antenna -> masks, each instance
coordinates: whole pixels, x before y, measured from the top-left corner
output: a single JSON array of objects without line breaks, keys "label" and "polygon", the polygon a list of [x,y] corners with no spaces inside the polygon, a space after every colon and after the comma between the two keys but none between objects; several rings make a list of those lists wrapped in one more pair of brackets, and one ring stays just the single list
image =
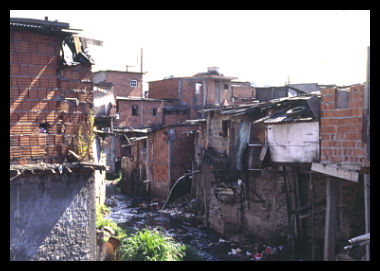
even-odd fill
[{"label": "antenna", "polygon": [[139,72],[143,73],[143,48],[141,48],[141,64],[140,62],[141,66],[141,71]]}]

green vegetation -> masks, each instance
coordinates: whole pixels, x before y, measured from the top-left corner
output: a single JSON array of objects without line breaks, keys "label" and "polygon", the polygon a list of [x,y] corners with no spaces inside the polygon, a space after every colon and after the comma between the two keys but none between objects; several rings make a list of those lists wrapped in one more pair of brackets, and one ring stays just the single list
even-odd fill
[{"label": "green vegetation", "polygon": [[127,232],[127,230],[120,228],[113,220],[104,218],[104,215],[108,213],[110,209],[106,205],[102,204],[96,206],[96,228],[100,229],[106,226],[110,226],[115,232],[116,237],[121,241],[121,245],[116,253],[118,256],[119,260],[124,261],[200,261],[203,259],[197,253],[195,249],[184,244],[177,242],[171,237],[166,236],[158,229],[149,230],[147,227],[142,231],[139,230],[135,233]]},{"label": "green vegetation", "polygon": [[91,149],[93,140],[95,136],[94,129],[94,122],[95,118],[91,110],[90,110],[85,124],[81,123],[80,124],[77,137],[76,138],[75,147],[75,151],[77,152],[80,161],[86,160],[91,160]]},{"label": "green vegetation", "polygon": [[102,227],[108,226],[112,228],[115,232],[116,237],[120,240],[121,240],[127,236],[127,235],[126,231],[119,227],[113,220],[104,218],[104,215],[108,213],[110,209],[106,205],[102,204],[96,206],[96,228],[99,229],[104,228]]},{"label": "green vegetation", "polygon": [[176,242],[170,237],[165,236],[156,229],[151,230],[151,231],[146,228],[144,231],[139,231],[135,234],[131,236],[124,239],[120,248],[120,259],[124,261],[181,261],[185,254],[186,246]]}]

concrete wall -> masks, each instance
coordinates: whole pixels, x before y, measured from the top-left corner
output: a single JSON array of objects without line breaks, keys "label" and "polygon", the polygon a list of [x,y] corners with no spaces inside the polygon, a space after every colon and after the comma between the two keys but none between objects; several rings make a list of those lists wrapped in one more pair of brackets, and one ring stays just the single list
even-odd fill
[{"label": "concrete wall", "polygon": [[67,260],[79,261],[88,260],[95,260],[96,231],[95,226],[95,189],[93,172],[84,171],[75,173],[51,174],[47,173],[38,175],[21,176],[10,182],[10,260],[40,260],[44,261]]}]

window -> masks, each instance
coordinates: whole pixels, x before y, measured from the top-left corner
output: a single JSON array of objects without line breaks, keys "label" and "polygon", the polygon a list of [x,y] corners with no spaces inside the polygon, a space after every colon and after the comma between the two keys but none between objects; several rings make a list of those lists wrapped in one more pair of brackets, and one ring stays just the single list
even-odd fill
[{"label": "window", "polygon": [[224,89],[228,89],[227,90],[229,89],[229,85],[228,84],[224,84]]},{"label": "window", "polygon": [[133,116],[137,116],[138,114],[138,105],[132,105],[132,114]]},{"label": "window", "polygon": [[137,80],[131,80],[130,83],[130,87],[137,87]]},{"label": "window", "polygon": [[40,123],[39,126],[39,133],[48,133],[49,124],[47,123]]},{"label": "window", "polygon": [[228,129],[230,126],[230,120],[223,120],[222,123],[222,131],[223,132],[219,133],[219,137],[220,136],[226,137],[228,133]]},{"label": "window", "polygon": [[153,116],[157,116],[157,108],[152,108],[152,114]]}]

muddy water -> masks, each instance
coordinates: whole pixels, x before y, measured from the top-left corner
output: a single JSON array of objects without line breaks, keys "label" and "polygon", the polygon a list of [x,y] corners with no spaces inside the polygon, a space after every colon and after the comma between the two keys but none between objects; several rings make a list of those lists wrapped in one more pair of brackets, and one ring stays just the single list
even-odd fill
[{"label": "muddy water", "polygon": [[[185,213],[179,208],[170,203],[164,210],[159,210],[163,203],[143,201],[135,201],[127,195],[115,193],[106,199],[106,205],[110,205],[110,213],[104,217],[109,218],[116,222],[119,226],[126,229],[130,232],[134,232],[138,229],[143,230],[146,226],[150,229],[156,228],[160,228],[162,232],[178,241],[194,248],[204,261],[244,261],[267,260],[287,260],[282,256],[281,258],[281,252],[285,252],[284,247],[270,247],[270,252],[276,252],[271,254],[269,253],[265,254],[266,245],[253,242],[244,243],[235,241],[225,240],[217,233],[203,226],[194,219],[194,214],[189,213]],[[255,253],[263,253],[261,259],[259,254]],[[110,200],[113,204],[109,204]]]}]

